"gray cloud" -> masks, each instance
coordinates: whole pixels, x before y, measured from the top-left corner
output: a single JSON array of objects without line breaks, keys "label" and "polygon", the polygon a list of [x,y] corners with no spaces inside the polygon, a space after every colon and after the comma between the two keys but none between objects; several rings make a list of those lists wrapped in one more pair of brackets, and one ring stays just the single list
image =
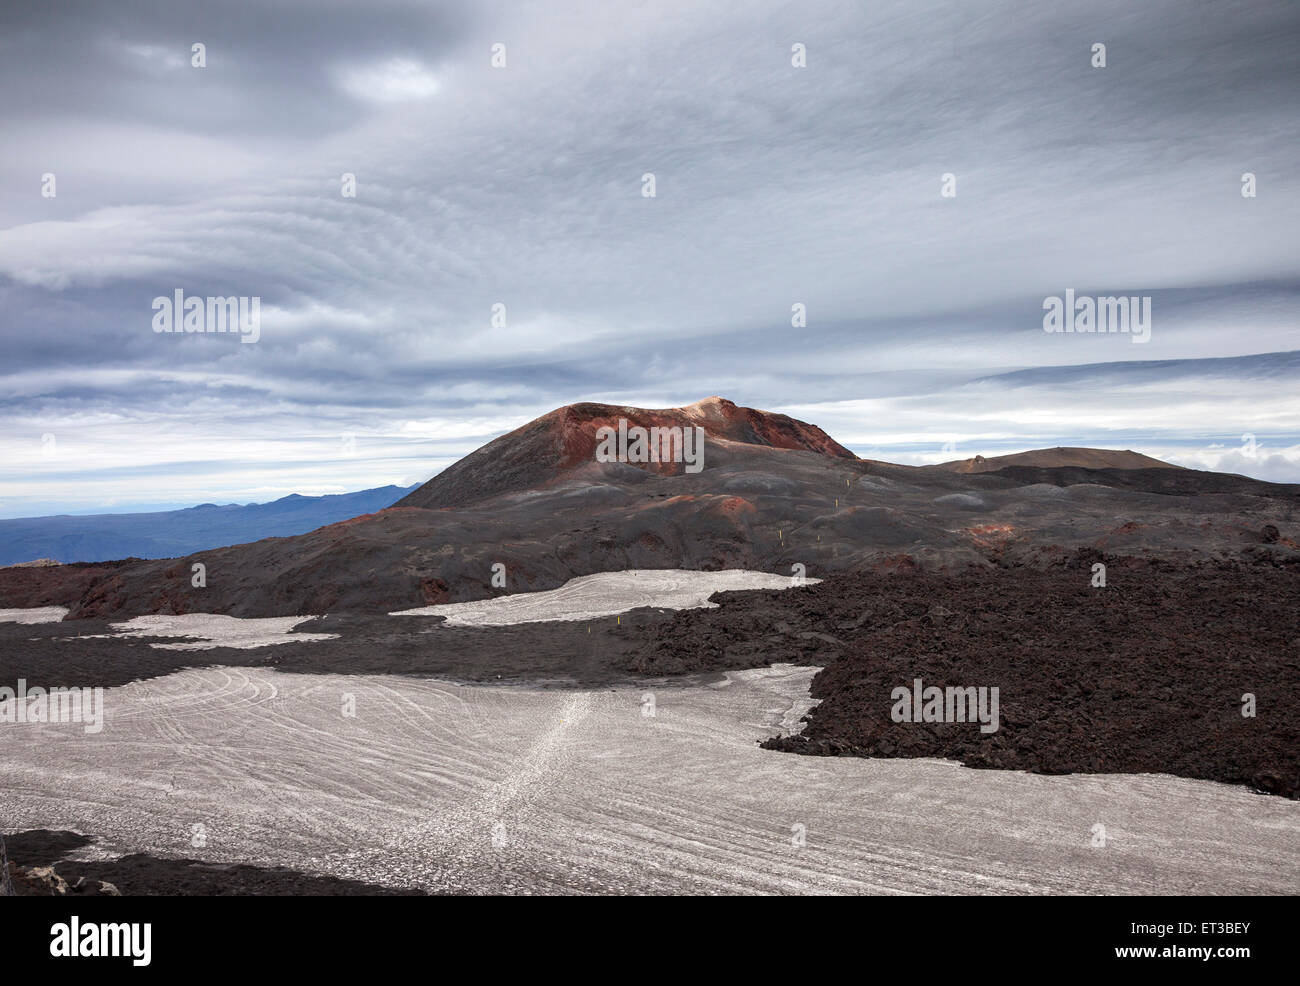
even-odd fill
[{"label": "gray cloud", "polygon": [[[122,502],[179,502],[267,490],[314,492],[407,480],[540,411],[581,398],[682,403],[713,392],[774,409],[804,408],[815,421],[917,455],[946,427],[921,406],[967,421],[957,395],[998,392],[999,410],[982,441],[1032,443],[1046,437],[1039,403],[1055,395],[1056,424],[1085,443],[1107,440],[1085,387],[1062,368],[1134,361],[1144,367],[1108,398],[1136,411],[1175,387],[1175,364],[1296,350],[1300,192],[1294,166],[1300,16],[1291,3],[1086,2],[1064,8],[903,1],[875,4],[735,4],[546,8],[530,4],[88,4],[6,11],[0,80],[15,96],[0,111],[12,147],[0,169],[0,342],[7,358],[0,374],[0,516],[65,501],[68,475],[31,458],[40,434],[55,433]],[[1295,400],[1261,420],[1244,398],[1265,361],[1219,373],[1218,404],[1198,401],[1193,418],[1142,415],[1123,433],[1153,449],[1233,430],[1267,429],[1284,448],[1300,444]],[[1065,291],[1152,295],[1155,313],[1151,343],[1043,334],[1041,299]],[[150,301],[180,288],[194,295],[259,295],[263,306],[261,342],[152,333]],[[344,432],[367,436],[345,472],[313,450]],[[879,428],[835,410],[884,399],[904,428]],[[190,41],[208,44],[208,68],[188,66]],[[341,173],[357,175],[358,198],[339,196]],[[790,67],[792,43],[807,44],[808,68]],[[1257,174],[1259,198],[1240,196],[1244,171]],[[956,174],[957,198],[939,197],[942,173]],[[57,174],[58,198],[40,197],[44,172]],[[488,64],[494,42],[507,45],[508,68]],[[808,327],[789,325],[794,302],[808,305]],[[1107,68],[1088,64],[1096,41],[1107,44]],[[507,305],[507,327],[489,324],[495,302]],[[657,198],[640,195],[644,172],[655,173]],[[229,456],[198,456],[194,445],[227,447]],[[1294,375],[1271,384],[1294,398]]]}]

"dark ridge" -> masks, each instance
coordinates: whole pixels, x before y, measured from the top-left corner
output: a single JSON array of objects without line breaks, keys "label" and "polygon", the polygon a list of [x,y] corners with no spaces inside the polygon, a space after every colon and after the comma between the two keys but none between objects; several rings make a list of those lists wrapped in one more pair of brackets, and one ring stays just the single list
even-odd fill
[{"label": "dark ridge", "polygon": [[[92,838],[67,831],[32,830],[4,836],[10,862],[10,874],[17,896],[86,896],[118,893],[127,896],[365,896],[424,895],[421,891],[391,888],[359,881],[311,874],[284,867],[264,867],[251,864],[223,864],[188,858],[174,859],[135,853],[115,859],[94,861],[66,860],[68,852],[92,844]],[[53,872],[42,872],[48,866]]]},{"label": "dark ridge", "polygon": [[1133,469],[1061,467],[1010,466],[987,472],[982,475],[1006,478],[1020,485],[1047,484],[1063,487],[1080,484],[1094,484],[1132,491],[1182,496],[1213,494],[1228,494],[1264,496],[1286,499],[1300,499],[1300,485],[1272,483],[1234,474],[1167,468]]}]

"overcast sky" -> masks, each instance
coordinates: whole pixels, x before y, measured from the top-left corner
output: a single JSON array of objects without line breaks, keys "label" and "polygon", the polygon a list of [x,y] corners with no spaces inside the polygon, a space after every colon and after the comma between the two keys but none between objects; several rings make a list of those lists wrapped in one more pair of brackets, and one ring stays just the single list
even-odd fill
[{"label": "overcast sky", "polygon": [[[714,394],[814,421],[861,455],[915,463],[1061,444],[1131,448],[1187,464],[1300,483],[1300,58],[1300,6],[1292,1],[1142,0],[789,3],[286,2],[101,2],[7,5],[0,24],[0,312],[0,516],[260,500],[418,482],[499,433],[575,400],[672,407]],[[1048,334],[1042,328],[1044,298],[1077,294],[1150,296],[1152,336]],[[175,293],[261,298],[261,336],[154,333],[152,300]],[[807,326],[791,326],[792,305],[806,305]],[[341,195],[343,173],[356,175],[356,197]],[[956,197],[941,196],[942,175],[955,175]],[[1105,68],[1093,67],[1093,44],[1105,43]],[[794,44],[806,46],[806,68],[792,66]],[[1244,173],[1255,175],[1256,197],[1242,196]],[[193,44],[205,45],[206,67],[192,65]]]}]

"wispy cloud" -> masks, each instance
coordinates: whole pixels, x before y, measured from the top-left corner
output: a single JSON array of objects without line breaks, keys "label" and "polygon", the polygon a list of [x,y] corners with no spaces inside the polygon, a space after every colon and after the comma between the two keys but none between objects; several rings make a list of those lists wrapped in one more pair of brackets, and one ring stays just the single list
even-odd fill
[{"label": "wispy cloud", "polygon": [[[253,490],[337,491],[425,476],[500,429],[575,399],[684,403],[711,393],[812,418],[848,444],[917,455],[952,436],[999,445],[1122,443],[1155,454],[1265,433],[1283,461],[1248,461],[1241,470],[1284,476],[1300,431],[1295,374],[1267,374],[1281,357],[1228,367],[1194,362],[1296,350],[1300,184],[1294,168],[1300,15],[1289,2],[1256,2],[1217,12],[1167,0],[1140,5],[1107,0],[1057,7],[946,2],[677,4],[564,10],[524,3],[259,5],[257,18],[161,1],[10,11],[0,66],[7,151],[0,165],[0,346],[0,514],[41,512],[100,496],[150,503],[253,498]],[[1152,296],[1152,341],[1044,334],[1041,299],[1066,290]],[[152,333],[150,300],[182,287],[189,294],[261,297],[262,341]],[[47,470],[40,441],[53,433],[83,471]],[[346,468],[317,447],[358,436]],[[1104,70],[1089,64],[1095,41],[1109,46]],[[206,44],[207,67],[191,67],[192,43]],[[1257,176],[1257,198],[1240,195],[1244,172]],[[942,174],[955,175],[957,197],[940,197]],[[806,45],[807,68],[791,66],[793,44]],[[56,175],[57,197],[41,196],[44,174]],[[807,306],[807,326],[790,324],[795,303]],[[655,175],[656,197],[642,195],[644,174]]]}]

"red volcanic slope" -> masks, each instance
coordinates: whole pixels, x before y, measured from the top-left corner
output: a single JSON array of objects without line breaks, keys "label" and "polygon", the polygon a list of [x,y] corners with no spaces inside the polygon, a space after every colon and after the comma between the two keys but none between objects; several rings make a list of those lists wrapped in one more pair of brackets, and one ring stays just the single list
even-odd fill
[{"label": "red volcanic slope", "polygon": [[[468,505],[506,493],[542,488],[580,468],[595,464],[598,430],[606,426],[617,429],[620,419],[625,419],[630,427],[704,427],[706,468],[712,454],[734,444],[816,452],[853,461],[857,457],[816,426],[787,416],[745,407],[715,396],[681,408],[648,409],[583,402],[556,409],[472,452],[399,501],[396,506],[435,509]],[[682,463],[644,463],[632,467],[665,475],[679,475],[685,470]]]}]

